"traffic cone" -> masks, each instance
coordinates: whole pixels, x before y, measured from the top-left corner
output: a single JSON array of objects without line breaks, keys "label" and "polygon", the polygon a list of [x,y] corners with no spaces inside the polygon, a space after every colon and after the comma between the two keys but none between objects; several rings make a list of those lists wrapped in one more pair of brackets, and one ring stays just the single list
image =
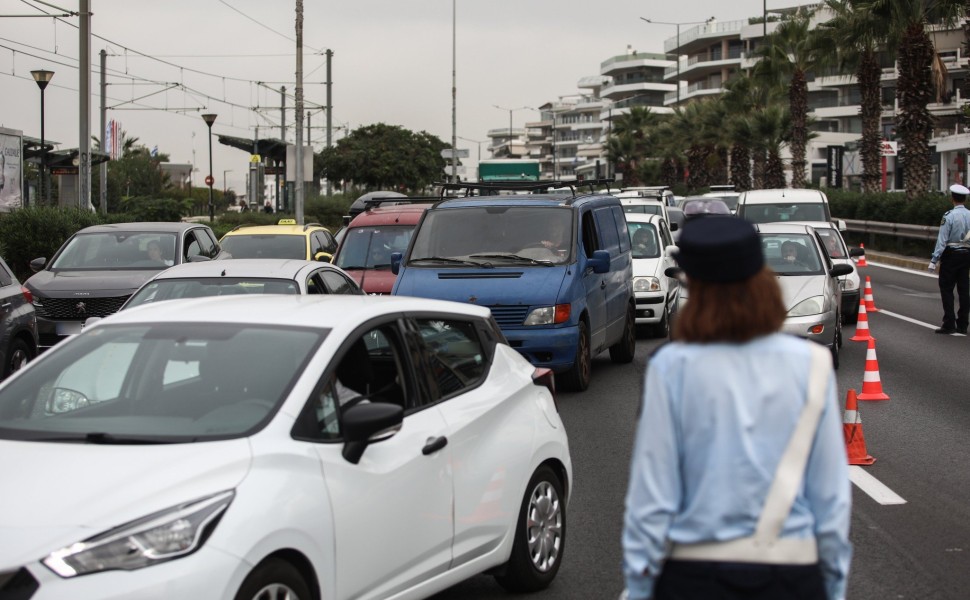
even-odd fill
[{"label": "traffic cone", "polygon": [[876,459],[868,454],[864,438],[860,415],[858,410],[856,393],[854,389],[850,389],[847,394],[843,420],[843,429],[849,465],[872,465]]},{"label": "traffic cone", "polygon": [[869,276],[866,276],[865,280],[864,297],[866,308],[867,313],[877,312],[880,310],[874,306],[874,302],[870,278]]},{"label": "traffic cone", "polygon": [[[863,253],[859,258],[856,264],[856,266],[861,267],[866,267],[868,266],[866,260],[865,254]],[[864,244],[860,243],[859,247],[864,250]]]},{"label": "traffic cone", "polygon": [[860,296],[860,299],[857,319],[855,333],[850,339],[850,341],[868,341],[872,339],[870,334],[866,306],[864,296]]},{"label": "traffic cone", "polygon": [[862,391],[858,396],[858,400],[868,401],[889,400],[889,397],[882,390],[875,349],[875,338],[870,337],[868,345]]}]

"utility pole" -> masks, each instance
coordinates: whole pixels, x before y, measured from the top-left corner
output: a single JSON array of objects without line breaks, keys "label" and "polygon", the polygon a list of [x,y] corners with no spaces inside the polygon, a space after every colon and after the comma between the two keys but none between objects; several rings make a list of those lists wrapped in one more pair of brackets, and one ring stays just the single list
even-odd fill
[{"label": "utility pole", "polygon": [[303,0],[296,0],[296,83],[295,106],[296,115],[295,120],[295,142],[296,146],[294,155],[296,160],[295,171],[296,180],[295,189],[296,220],[299,225],[304,225],[304,153],[302,124],[304,107],[303,90]]},{"label": "utility pole", "polygon": [[[332,94],[331,65],[333,50],[327,49],[325,53],[326,55],[326,69],[327,73],[326,88],[326,148],[330,149],[332,142]],[[332,196],[332,191],[330,178],[326,177],[326,195],[328,198]]]},{"label": "utility pole", "polygon": [[77,204],[78,208],[89,210],[93,208],[91,202],[91,142],[90,137],[91,62],[90,58],[91,40],[90,17],[91,19],[90,0],[79,0],[79,7],[79,114],[78,199]]},{"label": "utility pole", "polygon": [[[107,119],[106,96],[107,83],[106,80],[106,52],[103,48],[99,53],[100,57],[100,136],[101,153],[108,154],[106,139]],[[99,171],[99,205],[102,216],[107,214],[107,173],[108,161],[104,161],[100,164]]]},{"label": "utility pole", "polygon": [[[286,203],[285,176],[282,191],[280,184],[280,175],[277,171],[275,189],[276,193],[275,202],[277,211],[282,210]],[[285,149],[286,142],[285,125],[285,114],[286,110],[285,103],[285,93],[286,87],[282,86],[280,90],[281,98],[281,112],[280,137]]]},{"label": "utility pole", "polygon": [[458,159],[457,154],[456,117],[456,0],[453,0],[453,23],[452,80],[452,157],[452,172],[451,183],[457,183],[457,163]]}]

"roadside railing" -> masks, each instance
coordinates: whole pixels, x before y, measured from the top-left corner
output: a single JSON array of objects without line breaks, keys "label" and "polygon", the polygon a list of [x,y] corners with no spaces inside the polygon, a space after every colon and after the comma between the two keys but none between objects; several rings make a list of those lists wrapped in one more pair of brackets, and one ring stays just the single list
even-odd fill
[{"label": "roadside railing", "polygon": [[889,235],[905,238],[925,240],[936,240],[939,230],[939,226],[930,226],[880,222],[861,220],[856,220],[842,219],[845,223],[848,230],[854,232]]}]

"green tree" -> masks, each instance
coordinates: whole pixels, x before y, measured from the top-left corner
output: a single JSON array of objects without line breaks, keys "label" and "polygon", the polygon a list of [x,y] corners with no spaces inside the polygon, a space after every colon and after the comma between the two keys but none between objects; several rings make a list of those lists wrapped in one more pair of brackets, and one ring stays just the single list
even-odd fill
[{"label": "green tree", "polygon": [[805,188],[807,171],[806,150],[809,134],[807,73],[816,69],[820,64],[820,44],[816,39],[817,31],[810,28],[810,12],[799,9],[797,13],[783,22],[769,38],[767,44],[758,51],[762,59],[754,68],[757,75],[767,81],[788,82],[788,94],[791,125],[789,144],[792,156],[792,188]]},{"label": "green tree", "polygon": [[[173,190],[167,175],[161,171],[159,164],[170,159],[165,153],[152,157],[148,148],[136,145],[140,138],[127,136],[127,132],[122,131],[122,153],[119,159],[108,161],[107,192],[108,212],[124,212],[126,199],[139,197],[156,198],[165,195],[173,196]],[[100,195],[100,178],[94,177],[92,181],[92,199],[97,206]],[[100,140],[94,136],[95,150],[100,150]]]},{"label": "green tree", "polygon": [[413,193],[422,193],[433,183],[444,179],[445,160],[440,152],[450,146],[435,136],[423,131],[415,133],[399,126],[378,123],[357,129],[321,153],[322,174],[332,181],[370,189],[390,189]]},{"label": "green tree", "polygon": [[872,0],[867,6],[874,18],[882,20],[888,27],[887,41],[889,49],[896,52],[898,73],[896,93],[899,106],[896,128],[900,143],[899,158],[903,167],[903,180],[907,198],[913,200],[929,189],[931,170],[930,142],[934,121],[927,105],[935,99],[940,100],[939,75],[934,88],[934,73],[945,75],[945,69],[937,54],[932,40],[927,32],[927,25],[939,23],[951,26],[967,12],[967,0]]},{"label": "green tree", "polygon": [[755,189],[764,188],[772,189],[785,187],[784,165],[780,157],[780,148],[786,140],[791,127],[791,119],[787,108],[780,103],[774,103],[767,106],[757,108],[750,116],[750,127],[754,133],[755,144],[754,148],[753,183]]},{"label": "green tree", "polygon": [[623,181],[625,186],[634,186],[641,185],[642,181],[644,162],[650,154],[650,132],[658,123],[658,116],[647,107],[639,106],[631,106],[628,112],[617,117],[612,126],[610,135],[607,141],[607,150],[608,160],[614,164],[617,170],[622,176]]}]

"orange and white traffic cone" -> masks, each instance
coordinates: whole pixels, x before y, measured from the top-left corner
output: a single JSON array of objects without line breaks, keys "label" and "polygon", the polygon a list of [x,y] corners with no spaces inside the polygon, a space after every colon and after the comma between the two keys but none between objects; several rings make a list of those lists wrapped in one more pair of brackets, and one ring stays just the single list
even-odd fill
[{"label": "orange and white traffic cone", "polygon": [[869,341],[871,338],[868,322],[866,306],[864,297],[860,295],[860,299],[857,319],[855,333],[850,339],[850,341]]},{"label": "orange and white traffic cone", "polygon": [[[868,266],[866,260],[865,254],[863,253],[858,259],[856,265],[856,266],[861,267],[866,267]],[[864,244],[860,243],[859,247],[864,250]]]},{"label": "orange and white traffic cone", "polygon": [[856,393],[854,389],[850,389],[847,394],[845,410],[843,416],[843,429],[849,465],[872,465],[876,459],[868,454],[864,438],[860,415],[858,410]]},{"label": "orange and white traffic cone", "polygon": [[889,400],[889,396],[884,393],[881,384],[875,348],[875,338],[870,337],[868,345],[862,391],[858,396],[858,400],[868,401]]},{"label": "orange and white traffic cone", "polygon": [[875,307],[870,278],[869,276],[866,276],[865,280],[864,297],[866,308],[867,313],[876,312],[880,310]]}]

